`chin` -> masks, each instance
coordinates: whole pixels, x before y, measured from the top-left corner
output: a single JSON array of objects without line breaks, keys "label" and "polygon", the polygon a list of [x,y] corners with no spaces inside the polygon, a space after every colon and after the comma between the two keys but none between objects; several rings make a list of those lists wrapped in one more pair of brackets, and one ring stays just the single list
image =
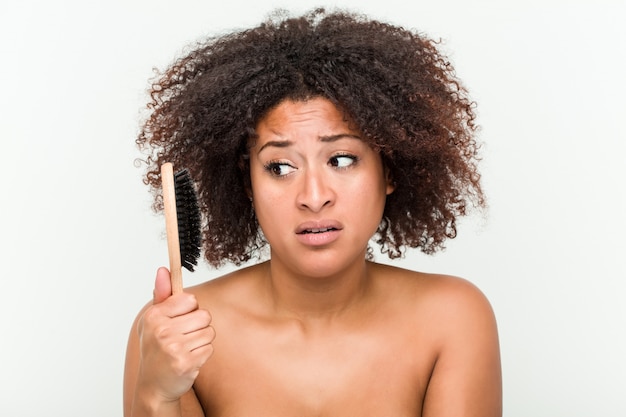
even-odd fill
[{"label": "chin", "polygon": [[[292,271],[296,274],[312,278],[317,278],[321,279],[338,275],[343,273],[350,269],[359,265],[365,265],[365,260],[366,249],[358,253],[348,254],[344,251],[340,253],[330,250],[326,250],[314,251],[308,254],[290,257],[286,257],[290,261],[286,263],[276,259],[276,261],[281,262],[286,269]],[[298,259],[295,263],[291,259]]]}]

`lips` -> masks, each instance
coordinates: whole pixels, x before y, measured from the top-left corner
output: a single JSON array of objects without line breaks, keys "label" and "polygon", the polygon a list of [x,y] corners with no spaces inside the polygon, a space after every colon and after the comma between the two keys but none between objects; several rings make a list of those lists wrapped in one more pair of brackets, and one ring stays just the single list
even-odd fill
[{"label": "lips", "polygon": [[313,228],[315,229],[308,229],[301,232],[301,234],[305,234],[312,233],[316,234],[317,233],[322,233],[327,232],[333,230],[338,230],[334,228],[323,228],[319,229]]},{"label": "lips", "polygon": [[311,221],[300,224],[295,230],[298,241],[303,244],[309,247],[313,247],[317,248],[326,247],[338,239],[340,232],[343,228],[342,224],[333,220],[322,220],[320,221]]},{"label": "lips", "polygon": [[338,222],[333,220],[322,220],[320,221],[311,221],[300,224],[296,229],[296,234],[316,234],[325,233],[331,231],[337,231],[343,229],[342,225]]}]

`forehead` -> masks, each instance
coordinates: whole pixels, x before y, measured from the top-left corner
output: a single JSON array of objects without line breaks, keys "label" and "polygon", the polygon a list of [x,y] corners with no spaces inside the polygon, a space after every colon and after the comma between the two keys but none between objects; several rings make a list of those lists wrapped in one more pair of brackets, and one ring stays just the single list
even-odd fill
[{"label": "forehead", "polygon": [[256,127],[256,132],[259,137],[266,135],[286,135],[295,130],[307,130],[320,135],[326,135],[340,131],[356,135],[358,131],[348,118],[344,112],[327,99],[323,98],[314,98],[304,101],[284,100],[275,107],[270,110],[258,123]]}]

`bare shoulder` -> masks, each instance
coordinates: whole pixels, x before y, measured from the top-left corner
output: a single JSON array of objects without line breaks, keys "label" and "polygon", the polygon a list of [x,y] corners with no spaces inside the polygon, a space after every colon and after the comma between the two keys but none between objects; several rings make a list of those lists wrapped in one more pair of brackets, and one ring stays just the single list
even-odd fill
[{"label": "bare shoulder", "polygon": [[201,307],[208,308],[212,311],[224,307],[231,307],[236,305],[240,307],[251,306],[258,299],[260,282],[259,278],[264,272],[266,268],[266,263],[262,263],[255,265],[239,269],[225,275],[186,289],[185,291],[192,293],[196,296]]},{"label": "bare shoulder", "polygon": [[483,293],[472,283],[459,277],[415,272],[384,266],[378,270],[382,273],[380,281],[386,282],[395,297],[404,300],[403,309],[410,318],[410,327],[421,334],[422,346],[427,345],[434,359],[424,400],[423,416],[453,415],[458,416],[502,416],[502,406],[500,356],[496,321],[491,305]]},{"label": "bare shoulder", "polygon": [[480,289],[479,289],[472,283],[464,278],[448,275],[419,272],[388,265],[380,264],[373,264],[373,268],[378,280],[382,282],[387,282],[389,286],[401,293],[407,292],[414,296],[419,296],[421,302],[431,302],[438,304],[446,299],[471,303],[481,304],[488,307],[489,302]]},{"label": "bare shoulder", "polygon": [[[387,297],[405,302],[405,312],[415,318],[422,325],[432,327],[429,334],[437,334],[441,336],[452,335],[458,337],[459,333],[475,331],[477,327],[483,326],[495,329],[495,317],[490,303],[482,291],[475,285],[464,278],[447,275],[418,272],[386,265],[376,264],[375,268],[381,284],[386,290]],[[423,320],[423,317],[430,317],[428,321]]]}]

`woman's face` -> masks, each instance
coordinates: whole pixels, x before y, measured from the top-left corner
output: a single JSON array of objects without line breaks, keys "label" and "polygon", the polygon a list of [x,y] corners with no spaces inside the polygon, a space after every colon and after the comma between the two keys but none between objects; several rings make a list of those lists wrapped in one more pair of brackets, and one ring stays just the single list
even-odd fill
[{"label": "woman's face", "polygon": [[363,134],[350,127],[343,114],[327,99],[316,98],[306,101],[286,100],[273,109],[257,124],[258,137],[250,151],[251,192],[258,221],[271,248],[272,262],[278,262],[292,272],[309,276],[324,276],[338,273],[356,262],[363,262],[368,242],[380,223],[387,195],[393,191],[382,164],[380,155],[361,139]]}]

